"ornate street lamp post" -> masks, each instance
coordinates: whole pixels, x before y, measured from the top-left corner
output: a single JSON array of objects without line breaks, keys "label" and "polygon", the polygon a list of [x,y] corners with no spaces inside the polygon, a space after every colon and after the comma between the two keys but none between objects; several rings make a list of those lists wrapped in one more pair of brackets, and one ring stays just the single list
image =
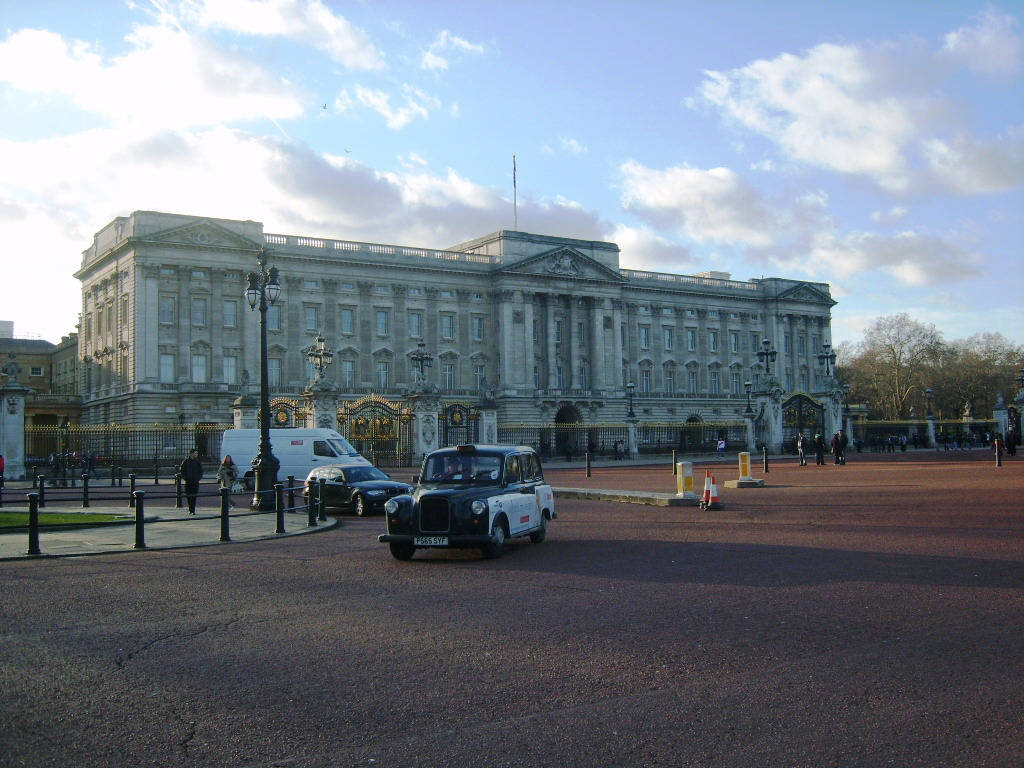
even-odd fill
[{"label": "ornate street lamp post", "polygon": [[429,355],[425,350],[426,345],[422,341],[417,344],[417,351],[413,353],[409,354],[409,358],[417,367],[417,382],[422,383],[426,381],[425,368],[432,366],[433,356]]},{"label": "ornate street lamp post", "polygon": [[762,342],[762,349],[756,353],[759,360],[766,368],[765,372],[766,378],[771,378],[771,363],[775,361],[778,353],[772,346],[771,340],[765,338]]},{"label": "ornate street lamp post", "polygon": [[333,361],[333,350],[327,348],[325,339],[321,331],[317,336],[314,344],[307,347],[302,350],[306,356],[316,373],[314,382],[318,382],[323,378],[325,370],[330,366]]},{"label": "ornate street lamp post", "polygon": [[260,434],[259,450],[252,464],[255,476],[255,491],[251,504],[252,509],[262,511],[273,510],[275,505],[273,488],[277,481],[277,474],[280,464],[272,452],[269,434],[270,426],[269,383],[267,355],[267,310],[280,296],[281,288],[276,267],[266,268],[266,248],[261,248],[258,258],[257,271],[248,273],[248,287],[244,294],[251,309],[259,311],[260,339],[260,408],[259,412]]},{"label": "ornate street lamp post", "polygon": [[746,403],[745,416],[749,417],[753,416],[754,412],[751,405],[751,400],[750,398],[752,390],[752,382],[748,380],[744,383],[744,387],[746,395]]},{"label": "ornate street lamp post", "polygon": [[934,415],[932,409],[931,402],[932,404],[933,390],[930,388],[926,388],[924,392],[926,400],[926,418],[932,418]]},{"label": "ornate street lamp post", "polygon": [[823,351],[816,356],[820,364],[824,365],[826,378],[830,377],[834,368],[837,357],[836,353],[832,351],[830,342],[823,343]]},{"label": "ornate street lamp post", "polygon": [[626,384],[628,406],[627,417],[631,419],[635,418],[635,414],[633,406],[633,399],[636,386],[634,382],[630,381]]}]

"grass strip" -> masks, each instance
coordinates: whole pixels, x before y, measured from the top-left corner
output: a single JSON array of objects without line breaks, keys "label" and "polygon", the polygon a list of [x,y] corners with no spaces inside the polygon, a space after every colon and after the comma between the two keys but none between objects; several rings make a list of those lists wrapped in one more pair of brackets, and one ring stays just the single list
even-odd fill
[{"label": "grass strip", "polygon": [[[114,522],[119,522],[132,518],[123,515],[96,513],[53,513],[39,512],[39,526],[72,525],[77,525]],[[28,512],[1,510],[0,515],[0,529],[7,528],[24,528],[28,526]]]}]

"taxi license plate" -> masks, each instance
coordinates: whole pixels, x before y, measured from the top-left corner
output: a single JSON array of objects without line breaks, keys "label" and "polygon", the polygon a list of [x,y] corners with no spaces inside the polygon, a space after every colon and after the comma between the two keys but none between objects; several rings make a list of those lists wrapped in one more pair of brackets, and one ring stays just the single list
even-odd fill
[{"label": "taxi license plate", "polygon": [[448,536],[419,536],[414,538],[414,546],[448,546]]}]

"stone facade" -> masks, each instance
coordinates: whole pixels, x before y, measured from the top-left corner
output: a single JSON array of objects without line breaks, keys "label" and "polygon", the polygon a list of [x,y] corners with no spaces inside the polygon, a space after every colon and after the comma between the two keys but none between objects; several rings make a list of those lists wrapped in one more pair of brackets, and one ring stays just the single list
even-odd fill
[{"label": "stone facade", "polygon": [[830,338],[831,299],[827,285],[777,278],[735,281],[717,272],[691,276],[621,269],[617,245],[504,230],[443,250],[265,233],[260,223],[139,211],[111,222],[96,235],[76,274],[83,286],[78,368],[85,423],[229,422],[235,398],[259,379],[258,318],[242,296],[261,247],[281,273],[282,295],[269,317],[268,352],[273,394],[299,397],[313,377],[302,351],[321,330],[336,354],[325,376],[338,385],[341,399],[354,399],[370,392],[401,399],[413,388],[415,366],[409,358],[421,341],[434,359],[426,378],[436,386],[441,402],[493,400],[498,422],[623,421],[626,413],[626,382],[636,383],[634,408],[641,421],[741,419],[747,401],[742,384],[760,371],[756,354],[763,337],[772,340],[779,354],[772,371],[786,391],[817,391],[824,385],[816,355]]}]

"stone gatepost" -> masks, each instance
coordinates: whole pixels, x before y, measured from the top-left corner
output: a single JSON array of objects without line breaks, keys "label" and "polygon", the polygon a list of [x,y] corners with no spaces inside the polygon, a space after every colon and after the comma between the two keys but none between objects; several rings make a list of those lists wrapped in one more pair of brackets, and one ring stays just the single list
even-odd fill
[{"label": "stone gatepost", "polygon": [[479,441],[484,444],[497,444],[498,440],[497,425],[497,410],[494,408],[480,407],[477,412],[479,416],[478,435]]},{"label": "stone gatepost", "polygon": [[259,428],[259,398],[251,394],[241,394],[232,404],[233,421],[235,429],[255,429]]},{"label": "stone gatepost", "polygon": [[412,446],[414,461],[418,462],[422,456],[440,447],[439,427],[437,417],[440,399],[430,382],[420,382],[416,389],[407,395],[407,399],[411,404],[413,415],[412,430]]},{"label": "stone gatepost", "polygon": [[627,425],[627,447],[630,458],[636,459],[639,453],[638,446],[638,429],[636,417],[627,417],[626,421]]},{"label": "stone gatepost", "polygon": [[333,383],[327,380],[319,378],[302,393],[312,417],[312,426],[316,428],[338,430],[338,399]]},{"label": "stone gatepost", "polygon": [[997,401],[993,410],[993,417],[996,422],[996,432],[1005,436],[1009,427],[1009,412],[1005,402],[1003,393],[1000,391],[997,395]]},{"label": "stone gatepost", "polygon": [[783,432],[782,411],[781,406],[784,390],[777,386],[772,386],[769,390],[757,394],[756,401],[762,413],[765,424],[765,445],[769,453],[777,454],[782,452]]},{"label": "stone gatepost", "polygon": [[935,418],[934,414],[928,414],[926,418],[927,422],[927,437],[928,443],[927,447],[932,448],[936,447],[936,437]]},{"label": "stone gatepost", "polygon": [[26,472],[24,463],[25,423],[25,412],[24,403],[26,395],[35,391],[30,388],[20,384],[11,377],[0,389],[0,451],[4,455],[5,464],[4,477],[12,479],[24,479]]},{"label": "stone gatepost", "polygon": [[750,413],[745,415],[746,429],[746,445],[747,451],[753,454],[756,452],[755,437],[755,414],[752,410]]}]

